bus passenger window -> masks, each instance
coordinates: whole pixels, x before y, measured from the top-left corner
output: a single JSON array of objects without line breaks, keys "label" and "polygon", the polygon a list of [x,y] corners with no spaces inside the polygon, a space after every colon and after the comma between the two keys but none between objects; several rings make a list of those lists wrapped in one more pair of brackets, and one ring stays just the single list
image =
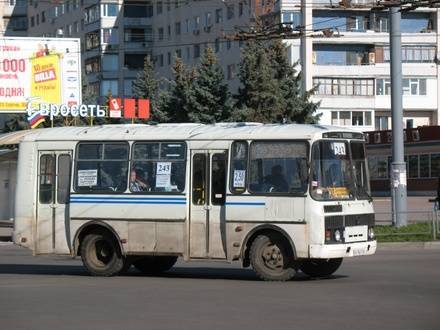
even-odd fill
[{"label": "bus passenger window", "polygon": [[306,192],[308,179],[307,175],[308,171],[307,160],[307,146],[305,142],[293,141],[282,141],[278,142],[252,142],[250,150],[250,168],[249,191],[253,193],[257,193],[269,195],[272,194],[303,194]]},{"label": "bus passenger window", "polygon": [[129,147],[128,143],[122,142],[110,142],[108,143],[81,143],[78,145],[77,158],[77,164],[75,174],[75,190],[84,193],[97,191],[109,193],[116,192],[120,193],[125,191],[127,187],[128,169],[128,159]]},{"label": "bus passenger window", "polygon": [[224,205],[226,198],[226,174],[227,158],[225,153],[220,153],[212,155],[212,180],[211,187],[212,185],[211,194],[211,200],[213,205]]},{"label": "bus passenger window", "polygon": [[193,158],[192,189],[192,201],[194,205],[205,205],[206,185],[206,154],[195,154]]},{"label": "bus passenger window", "polygon": [[245,192],[246,188],[247,169],[248,153],[248,145],[246,141],[237,141],[232,144],[232,151],[231,155],[232,159],[231,163],[230,184],[230,189],[232,193],[239,194]]},{"label": "bus passenger window", "polygon": [[186,155],[186,145],[182,142],[139,142],[134,144],[131,167],[131,171],[136,173],[136,179],[140,182],[142,182],[141,186],[149,187],[145,189],[138,189],[136,185],[130,185],[130,191],[135,192],[162,192],[179,193],[184,191],[185,187]]},{"label": "bus passenger window", "polygon": [[53,202],[55,174],[55,156],[51,155],[42,155],[40,158],[40,169],[39,200],[41,204],[49,204]]}]

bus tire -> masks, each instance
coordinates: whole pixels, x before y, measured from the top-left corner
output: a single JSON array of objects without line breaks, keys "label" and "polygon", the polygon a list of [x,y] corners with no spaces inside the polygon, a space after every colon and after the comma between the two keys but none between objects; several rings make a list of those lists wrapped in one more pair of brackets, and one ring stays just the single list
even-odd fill
[{"label": "bus tire", "polygon": [[286,281],[295,276],[296,272],[294,265],[294,255],[287,241],[280,234],[272,234],[258,235],[252,243],[250,250],[250,262],[258,277],[266,281]]},{"label": "bus tire", "polygon": [[303,261],[300,267],[301,271],[307,275],[311,277],[327,277],[333,274],[340,266],[342,264],[343,258],[335,258],[331,259],[308,259]]},{"label": "bus tire", "polygon": [[121,253],[120,249],[114,237],[103,230],[102,232],[93,232],[86,235],[81,244],[81,257],[84,265],[92,276],[104,276],[106,277],[117,275],[124,269],[124,258]]},{"label": "bus tire", "polygon": [[177,260],[177,256],[145,256],[147,257],[142,257],[133,262],[134,267],[144,274],[149,275],[156,275],[160,274],[169,270],[173,267]]}]

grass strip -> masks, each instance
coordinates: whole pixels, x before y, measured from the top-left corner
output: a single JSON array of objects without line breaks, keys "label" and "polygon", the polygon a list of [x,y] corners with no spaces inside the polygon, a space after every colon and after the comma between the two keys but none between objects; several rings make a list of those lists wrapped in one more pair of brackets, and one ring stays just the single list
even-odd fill
[{"label": "grass strip", "polygon": [[402,242],[421,241],[421,242],[433,240],[432,229],[432,224],[429,222],[417,222],[419,223],[410,224],[406,226],[401,227],[389,226],[385,226],[381,225],[375,226],[375,230],[376,238],[378,242]]}]

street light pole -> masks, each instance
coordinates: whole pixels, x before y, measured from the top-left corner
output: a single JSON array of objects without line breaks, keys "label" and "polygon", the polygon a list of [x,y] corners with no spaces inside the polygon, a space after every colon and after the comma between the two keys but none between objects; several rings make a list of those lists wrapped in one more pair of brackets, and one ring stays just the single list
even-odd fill
[{"label": "street light pole", "polygon": [[404,161],[404,147],[403,124],[402,93],[402,58],[401,35],[401,12],[399,6],[392,6],[389,10],[390,32],[390,55],[391,77],[391,99],[392,121],[392,156],[391,173],[390,177],[391,181],[393,224],[399,227],[407,225],[407,181],[406,164]]}]

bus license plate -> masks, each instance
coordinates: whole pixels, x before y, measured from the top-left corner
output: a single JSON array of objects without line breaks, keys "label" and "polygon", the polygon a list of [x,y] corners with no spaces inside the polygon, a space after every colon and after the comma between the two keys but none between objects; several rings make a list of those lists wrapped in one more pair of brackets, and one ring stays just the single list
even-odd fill
[{"label": "bus license plate", "polygon": [[353,256],[358,256],[365,255],[367,251],[366,248],[367,247],[356,247],[358,248],[353,248]]}]

